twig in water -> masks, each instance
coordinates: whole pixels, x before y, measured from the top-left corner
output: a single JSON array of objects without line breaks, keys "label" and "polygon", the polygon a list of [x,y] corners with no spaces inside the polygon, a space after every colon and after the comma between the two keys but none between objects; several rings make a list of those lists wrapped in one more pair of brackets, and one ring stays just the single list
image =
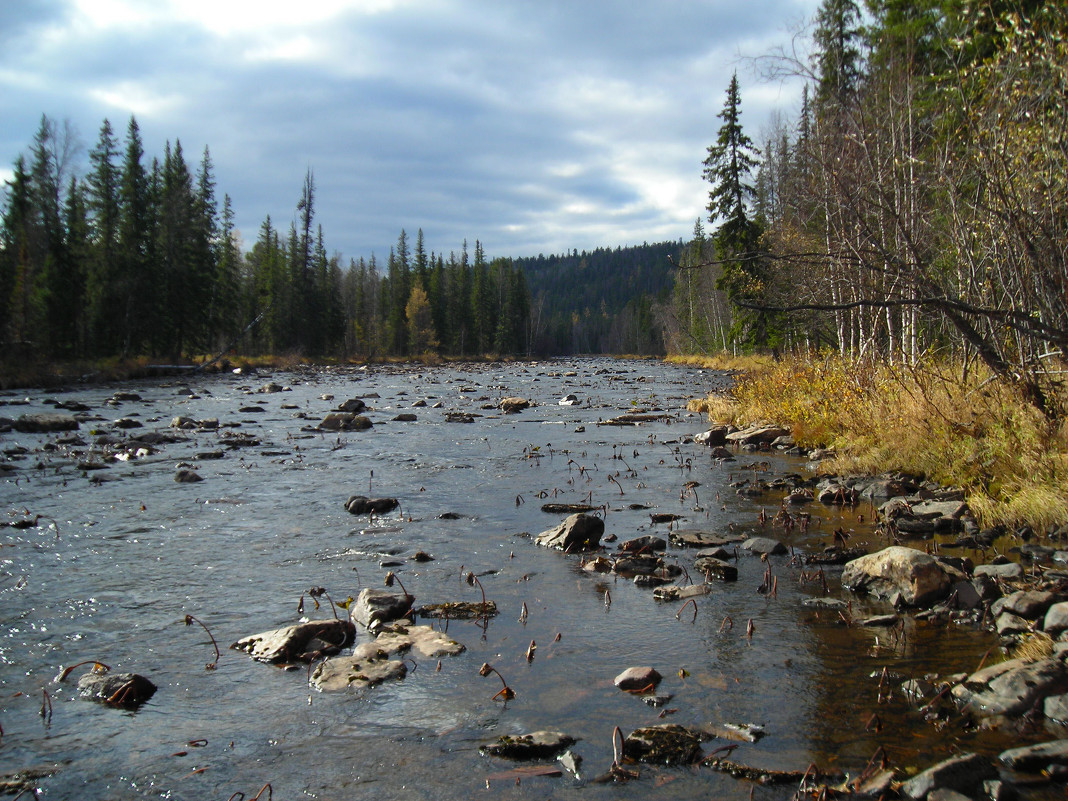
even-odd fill
[{"label": "twig in water", "polygon": [[215,660],[205,665],[205,670],[214,670],[217,666],[219,660],[221,656],[216,640],[210,631],[202,621],[191,615],[187,614],[184,619],[185,626],[189,626],[194,622],[201,626],[208,635],[213,645],[215,652]]},{"label": "twig in water", "polygon": [[[46,727],[50,726],[53,710],[52,700],[46,689],[42,688],[42,703],[40,711],[40,715],[45,721]],[[0,734],[2,734],[2,730],[0,730]]]},{"label": "twig in water", "polygon": [[484,677],[488,677],[491,673],[495,673],[501,679],[503,688],[495,694],[491,700],[495,700],[500,696],[506,701],[516,698],[516,694],[507,684],[503,677],[498,670],[487,663],[483,663],[479,671],[480,676]]},{"label": "twig in water", "polygon": [[77,663],[67,668],[60,673],[56,680],[58,682],[62,682],[77,668],[89,664],[94,664],[93,672],[98,673],[104,673],[110,670],[110,666],[95,660],[86,660]]},{"label": "twig in water", "polygon": [[692,604],[693,606],[693,615],[692,622],[695,622],[697,615],[697,605],[695,599],[689,598],[680,608],[676,615],[676,619],[680,621],[682,611],[687,607],[685,606]]}]

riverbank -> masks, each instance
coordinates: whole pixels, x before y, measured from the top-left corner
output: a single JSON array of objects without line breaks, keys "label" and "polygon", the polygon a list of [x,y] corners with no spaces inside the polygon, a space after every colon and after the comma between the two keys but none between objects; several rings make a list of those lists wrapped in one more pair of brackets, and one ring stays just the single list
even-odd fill
[{"label": "riverbank", "polygon": [[[1057,416],[1046,416],[1025,401],[1017,388],[971,365],[969,370],[958,364],[934,363],[908,368],[847,361],[833,357],[806,360],[738,362],[734,387],[691,404],[691,409],[708,413],[711,421],[743,424],[768,419],[790,428],[798,446],[833,449],[834,455],[820,466],[823,472],[872,474],[893,471],[920,474],[940,484],[963,488],[970,508],[983,526],[1031,527],[1040,533],[1068,522],[1068,432],[1064,412],[1068,399],[1063,391],[1050,397]],[[731,363],[718,360],[702,365],[722,370]]]}]

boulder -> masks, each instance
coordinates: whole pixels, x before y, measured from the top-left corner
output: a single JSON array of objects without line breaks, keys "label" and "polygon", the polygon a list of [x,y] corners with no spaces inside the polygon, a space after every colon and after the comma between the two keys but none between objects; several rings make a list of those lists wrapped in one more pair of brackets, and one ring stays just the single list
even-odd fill
[{"label": "boulder", "polygon": [[336,410],[338,412],[356,414],[362,413],[367,407],[365,402],[359,398],[351,398],[339,404]]},{"label": "boulder", "polygon": [[542,546],[571,552],[597,549],[604,530],[604,522],[601,518],[588,514],[572,514],[557,526],[540,534],[535,537],[535,543]]},{"label": "boulder", "polygon": [[378,515],[385,514],[396,509],[399,505],[399,500],[395,498],[368,498],[365,496],[352,496],[345,502],[345,507],[350,513],[355,515],[378,514]]},{"label": "boulder", "polygon": [[319,423],[319,429],[327,431],[350,431],[365,430],[371,428],[373,424],[369,418],[349,412],[331,412],[325,416],[323,420]]},{"label": "boulder", "polygon": [[273,664],[300,662],[309,662],[321,655],[335,654],[352,643],[355,637],[355,627],[350,621],[334,619],[309,621],[253,635],[231,644],[232,649],[245,651],[255,660]]},{"label": "boulder", "polygon": [[619,547],[621,551],[632,553],[641,552],[662,551],[667,548],[667,542],[663,538],[653,535],[643,535],[623,542]]},{"label": "boulder", "polygon": [[996,617],[1004,613],[1009,613],[1028,620],[1035,620],[1045,615],[1054,603],[1058,600],[1058,596],[1052,592],[1031,590],[1014,592],[999,599],[991,605],[991,615]]},{"label": "boulder", "polygon": [[614,679],[615,686],[624,691],[639,691],[654,688],[661,681],[662,675],[652,667],[632,667],[625,670]]},{"label": "boulder", "polygon": [[724,438],[726,442],[742,445],[758,445],[769,444],[778,438],[790,434],[789,429],[774,425],[754,425],[745,429],[725,434]]},{"label": "boulder", "polygon": [[152,697],[157,688],[150,680],[140,674],[130,673],[99,673],[91,671],[79,677],[78,687],[82,696],[114,706],[130,709],[139,706]]},{"label": "boulder", "polygon": [[900,786],[899,793],[904,798],[917,800],[926,798],[932,792],[939,789],[953,790],[968,795],[974,795],[985,780],[998,778],[997,770],[988,758],[972,753],[967,753],[950,758],[920,773]]},{"label": "boulder", "polygon": [[760,555],[783,555],[789,552],[785,545],[778,541],[770,538],[762,537],[754,537],[744,541],[740,547],[744,550]]},{"label": "boulder", "polygon": [[1050,606],[1045,615],[1042,628],[1046,633],[1055,637],[1062,632],[1068,629],[1068,601],[1063,601]]},{"label": "boulder", "polygon": [[174,480],[179,483],[194,483],[202,481],[203,479],[199,474],[192,470],[186,469],[178,469],[175,474]]},{"label": "boulder", "polygon": [[694,568],[699,572],[707,579],[714,579],[729,582],[736,581],[738,577],[738,571],[737,567],[717,558],[710,556],[699,556],[694,562]]},{"label": "boulder", "polygon": [[706,445],[710,447],[721,446],[726,443],[726,436],[731,430],[729,426],[725,425],[714,425],[706,431],[699,433],[694,436],[694,443]]},{"label": "boulder", "polygon": [[575,738],[559,732],[549,731],[538,731],[521,735],[502,735],[493,743],[481,746],[480,752],[493,756],[519,760],[543,759],[554,758],[576,742]]},{"label": "boulder", "polygon": [[21,433],[46,433],[75,430],[79,429],[79,421],[71,414],[52,412],[43,412],[22,415],[13,422],[14,429]]},{"label": "boulder", "polygon": [[1022,578],[1024,574],[1024,568],[1018,563],[1009,562],[1004,564],[989,564],[979,565],[975,567],[973,576],[985,576],[1012,581]]},{"label": "boulder", "polygon": [[1068,667],[1064,664],[1065,652],[1039,660],[1013,659],[986,667],[970,676],[952,689],[952,694],[959,704],[967,707],[970,714],[982,718],[1000,716],[1018,716],[1041,704],[1046,697],[1066,694],[1068,690]]},{"label": "boulder", "polygon": [[350,616],[352,621],[370,629],[378,628],[381,624],[406,617],[410,612],[414,598],[408,594],[398,595],[383,590],[371,588],[364,588],[350,608]]},{"label": "boulder", "polygon": [[927,606],[947,596],[955,582],[967,578],[960,571],[921,551],[901,546],[891,546],[881,551],[852,560],[845,565],[842,576],[842,585],[856,592],[867,593],[889,599],[899,593],[902,601],[907,605],[919,607]]},{"label": "boulder", "polygon": [[669,538],[672,544],[678,547],[685,547],[706,548],[720,546],[743,541],[745,536],[730,534],[721,534],[691,529],[680,529],[669,532]]},{"label": "boulder", "polygon": [[529,407],[531,403],[527,400],[519,397],[507,397],[500,400],[498,404],[499,408],[507,414],[517,413]]},{"label": "boulder", "polygon": [[1068,765],[1068,739],[1059,739],[1015,748],[1004,751],[999,756],[1000,761],[1013,770],[1036,773],[1042,771],[1051,765]]}]

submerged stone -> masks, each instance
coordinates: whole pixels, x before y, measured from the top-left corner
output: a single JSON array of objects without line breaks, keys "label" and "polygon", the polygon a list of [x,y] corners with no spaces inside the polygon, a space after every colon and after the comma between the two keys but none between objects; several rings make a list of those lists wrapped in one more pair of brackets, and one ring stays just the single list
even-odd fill
[{"label": "submerged stone", "polygon": [[479,750],[488,755],[520,760],[554,758],[576,742],[575,738],[560,732],[550,731],[538,731],[521,735],[503,735],[493,743],[481,746]]},{"label": "submerged stone", "polygon": [[635,730],[624,740],[623,751],[625,757],[635,761],[667,765],[689,765],[697,760],[701,752],[702,735],[678,724],[663,724],[665,725],[643,727]]}]

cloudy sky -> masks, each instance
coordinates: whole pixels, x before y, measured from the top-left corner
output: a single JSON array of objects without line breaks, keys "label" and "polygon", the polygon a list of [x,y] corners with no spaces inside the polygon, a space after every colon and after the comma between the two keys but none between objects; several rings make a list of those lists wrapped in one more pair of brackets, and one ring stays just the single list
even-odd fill
[{"label": "cloudy sky", "polygon": [[288,230],[307,169],[314,171],[317,213],[329,251],[348,257],[385,256],[403,227],[412,237],[422,227],[428,249],[446,253],[481,239],[488,256],[522,256],[687,238],[707,199],[700,165],[718,127],[725,89],[735,68],[742,86],[743,125],[758,140],[774,113],[796,114],[798,86],[761,82],[746,59],[790,42],[790,31],[813,14],[819,0],[287,0],[0,0],[0,178],[9,178],[16,155],[27,152],[42,115],[72,124],[82,143],[82,170],[106,117],[121,139],[132,114],[137,117],[148,156],[162,156],[165,141],[179,139],[192,170],[209,146],[220,196],[230,194],[246,247],[250,247],[266,214]]}]

